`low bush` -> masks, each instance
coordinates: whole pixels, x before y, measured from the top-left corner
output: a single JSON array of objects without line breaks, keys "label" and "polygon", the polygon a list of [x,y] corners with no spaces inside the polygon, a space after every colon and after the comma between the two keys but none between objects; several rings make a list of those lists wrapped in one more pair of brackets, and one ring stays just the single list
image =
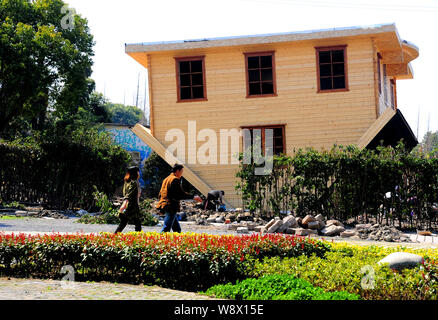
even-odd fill
[{"label": "low bush", "polygon": [[308,238],[278,235],[224,236],[216,236],[204,234],[140,233],[73,235],[42,235],[34,236],[22,234],[0,235],[0,275],[49,278],[59,278],[62,266],[71,264],[77,272],[76,280],[99,280],[134,283],[156,284],[161,286],[183,290],[204,290],[216,284],[231,282],[247,277],[247,272],[261,256],[273,256],[278,255],[289,257],[305,254],[323,255],[327,247],[321,243]]},{"label": "low bush", "polygon": [[290,275],[268,275],[257,279],[251,278],[243,280],[234,284],[217,285],[210,288],[203,294],[220,298],[239,300],[360,300],[358,295],[345,292],[326,292],[322,289],[314,286],[307,281],[295,277]]},{"label": "low bush", "polygon": [[[437,299],[438,282],[436,280],[438,276],[438,266],[435,261],[438,255],[436,250],[419,250],[403,248],[385,248],[374,246],[365,247],[340,244],[332,244],[332,251],[326,253],[323,258],[314,256],[300,256],[282,259],[278,257],[266,258],[262,261],[257,261],[253,269],[249,270],[249,276],[256,277],[272,274],[289,274],[306,280],[327,291],[345,291],[360,295],[363,299],[384,300],[402,300]],[[414,269],[407,269],[398,273],[383,265],[377,265],[377,262],[389,254],[398,251],[412,252],[423,256],[426,260],[425,264]]]}]

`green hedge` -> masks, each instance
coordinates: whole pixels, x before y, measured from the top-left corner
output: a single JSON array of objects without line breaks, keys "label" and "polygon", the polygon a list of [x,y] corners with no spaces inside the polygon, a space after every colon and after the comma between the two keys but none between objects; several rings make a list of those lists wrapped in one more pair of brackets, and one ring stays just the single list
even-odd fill
[{"label": "green hedge", "polygon": [[326,292],[320,288],[313,286],[309,282],[290,275],[268,275],[260,278],[251,278],[243,280],[234,284],[217,285],[207,290],[204,294],[218,298],[232,299],[237,300],[360,300],[360,296],[346,292]]},{"label": "green hedge", "polygon": [[[236,188],[240,193],[245,207],[253,211],[271,212],[278,215],[282,211],[293,211],[299,216],[321,213],[329,218],[345,221],[363,214],[367,217],[374,217],[379,222],[397,223],[401,226],[432,228],[437,216],[431,208],[434,202],[438,202],[438,159],[407,152],[401,143],[397,148],[389,148],[378,147],[377,150],[359,149],[353,146],[335,146],[329,151],[318,151],[312,148],[296,151],[293,156],[274,156],[272,172],[266,175],[255,175],[255,164],[241,164],[237,174],[238,180]],[[384,197],[387,192],[392,192],[393,196],[388,199]]]},{"label": "green hedge", "polygon": [[68,137],[43,137],[26,141],[8,142],[0,142],[0,199],[5,202],[17,201],[24,202],[41,203],[49,207],[66,209],[75,207],[88,209],[94,202],[93,195],[94,187],[111,196],[123,182],[124,171],[130,160],[129,154],[119,146],[114,146],[108,134],[95,129],[83,130],[75,133]]}]

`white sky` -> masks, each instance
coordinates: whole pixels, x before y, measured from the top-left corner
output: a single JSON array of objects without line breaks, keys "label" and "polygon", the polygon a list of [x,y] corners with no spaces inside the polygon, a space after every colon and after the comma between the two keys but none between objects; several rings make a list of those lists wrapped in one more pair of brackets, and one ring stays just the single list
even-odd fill
[{"label": "white sky", "polygon": [[[96,43],[92,78],[96,81],[96,90],[102,93],[113,102],[135,105],[138,77],[140,73],[140,89],[139,106],[144,107],[145,84],[146,73],[144,68],[124,52],[124,43],[132,43],[179,40],[286,32],[390,23],[395,23],[401,38],[415,44],[420,50],[420,56],[411,63],[414,71],[414,79],[397,81],[398,105],[416,135],[418,125],[420,142],[428,128],[432,131],[438,130],[438,103],[436,99],[438,64],[437,60],[438,44],[436,33],[438,29],[438,0],[368,0],[222,0],[218,1],[206,0],[160,0],[156,1],[134,0],[66,0],[70,7],[75,8],[77,13],[88,19],[90,29]],[[420,122],[417,121],[420,109]]]}]

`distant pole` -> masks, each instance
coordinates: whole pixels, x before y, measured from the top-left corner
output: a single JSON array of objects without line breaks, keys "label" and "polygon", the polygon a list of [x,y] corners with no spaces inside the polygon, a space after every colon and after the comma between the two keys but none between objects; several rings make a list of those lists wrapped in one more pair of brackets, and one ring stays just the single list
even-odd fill
[{"label": "distant pole", "polygon": [[417,124],[417,141],[419,138],[419,127],[420,111],[420,106],[418,109]]}]

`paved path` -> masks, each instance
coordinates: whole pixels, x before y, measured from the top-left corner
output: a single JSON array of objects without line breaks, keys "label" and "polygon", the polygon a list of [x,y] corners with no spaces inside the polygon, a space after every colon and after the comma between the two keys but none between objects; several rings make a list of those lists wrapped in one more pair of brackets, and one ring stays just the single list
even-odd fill
[{"label": "paved path", "polygon": [[0,277],[0,300],[216,300],[209,297],[191,292],[179,291],[153,286],[122,284],[103,282],[71,282],[56,280],[22,279]]}]

